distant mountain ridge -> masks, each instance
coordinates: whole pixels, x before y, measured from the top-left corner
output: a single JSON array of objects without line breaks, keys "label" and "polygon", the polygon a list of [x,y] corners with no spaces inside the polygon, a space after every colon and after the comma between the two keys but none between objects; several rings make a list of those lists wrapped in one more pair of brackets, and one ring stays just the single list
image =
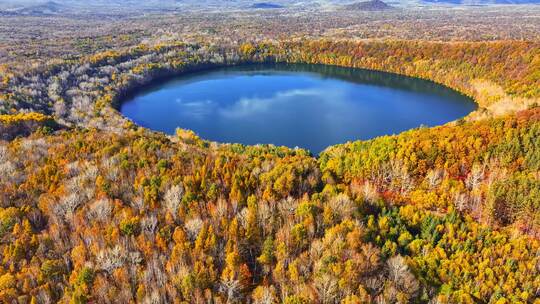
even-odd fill
[{"label": "distant mountain ridge", "polygon": [[261,3],[256,3],[250,6],[251,8],[258,9],[273,9],[284,8],[284,6],[278,4],[267,2],[259,2]]},{"label": "distant mountain ridge", "polygon": [[422,0],[424,3],[441,4],[467,5],[483,5],[496,4],[504,5],[535,4],[540,4],[540,0]]},{"label": "distant mountain ridge", "polygon": [[203,9],[207,7],[212,10],[229,9],[251,10],[256,9],[279,9],[283,8],[300,9],[341,8],[352,10],[374,11],[385,10],[393,7],[412,8],[419,6],[438,5],[453,5],[457,6],[478,5],[509,5],[540,4],[540,0],[393,0],[386,3],[380,0],[368,0],[354,3],[355,0],[320,0],[316,1],[308,0],[262,0],[262,2],[256,2],[248,0],[122,0],[0,0],[0,15],[8,16],[13,15],[31,15],[35,16],[46,15],[78,14],[82,12],[91,12],[95,13],[106,12],[108,7],[114,8],[120,11],[139,12],[143,13],[149,11],[155,12],[177,10]]},{"label": "distant mountain ridge", "polygon": [[392,9],[392,6],[391,6],[380,0],[371,0],[369,1],[359,2],[347,5],[345,9],[351,10],[372,11],[376,11]]},{"label": "distant mountain ridge", "polygon": [[67,8],[66,6],[57,2],[53,1],[49,1],[33,5],[27,5],[9,10],[5,11],[8,13],[14,15],[55,15],[64,12]]}]

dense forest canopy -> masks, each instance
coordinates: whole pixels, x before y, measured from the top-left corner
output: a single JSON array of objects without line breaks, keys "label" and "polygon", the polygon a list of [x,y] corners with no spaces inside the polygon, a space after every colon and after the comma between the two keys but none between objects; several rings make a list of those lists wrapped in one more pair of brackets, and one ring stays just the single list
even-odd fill
[{"label": "dense forest canopy", "polygon": [[[515,41],[477,42],[436,42],[395,40],[343,41],[304,39],[226,44],[165,42],[108,50],[79,58],[47,62],[27,71],[8,69],[2,73],[3,88],[0,99],[0,248],[3,257],[0,269],[0,301],[10,303],[111,303],[116,302],[171,303],[403,303],[436,301],[440,303],[532,303],[540,298],[540,120],[540,46],[537,42]],[[248,146],[208,142],[190,131],[179,129],[175,136],[166,136],[134,125],[114,109],[135,88],[162,77],[220,66],[262,61],[336,65],[385,71],[438,81],[476,99],[479,109],[462,120],[440,127],[414,129],[401,134],[332,146],[315,158],[308,151],[268,145]]]}]

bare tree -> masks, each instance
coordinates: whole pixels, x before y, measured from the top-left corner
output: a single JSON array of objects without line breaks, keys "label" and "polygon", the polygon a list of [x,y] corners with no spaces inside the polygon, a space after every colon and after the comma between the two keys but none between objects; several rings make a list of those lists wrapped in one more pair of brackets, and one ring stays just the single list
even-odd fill
[{"label": "bare tree", "polygon": [[477,164],[476,164],[472,167],[471,171],[467,177],[466,182],[466,184],[469,190],[475,190],[481,183],[484,178],[485,172],[485,167]]},{"label": "bare tree", "polygon": [[112,206],[111,202],[107,199],[101,199],[95,201],[95,202],[90,205],[90,208],[87,214],[87,217],[91,220],[96,220],[103,221],[107,220],[110,216],[112,211]]},{"label": "bare tree", "polygon": [[233,303],[239,300],[240,296],[240,288],[241,286],[239,281],[237,280],[232,280],[226,279],[228,280],[222,280],[220,284],[219,289],[220,292],[225,294],[227,298],[227,303]]},{"label": "bare tree", "polygon": [[8,182],[16,182],[21,179],[19,178],[23,172],[22,170],[18,170],[14,162],[10,160],[9,152],[6,146],[0,146],[0,176],[2,176],[2,181]]},{"label": "bare tree", "polygon": [[418,292],[420,287],[419,283],[411,272],[405,260],[402,256],[398,255],[387,260],[387,264],[389,276],[389,279],[394,283],[396,288],[401,291],[410,295],[414,295]]},{"label": "bare tree", "polygon": [[461,212],[468,210],[469,197],[468,196],[466,193],[456,193],[454,197],[454,204],[457,210]]},{"label": "bare tree", "polygon": [[346,218],[350,218],[353,214],[355,208],[354,204],[346,194],[341,193],[337,195],[330,200],[328,205],[332,210],[335,214],[339,214],[342,219]]},{"label": "bare tree", "polygon": [[141,221],[141,228],[144,233],[152,238],[153,238],[155,230],[156,230],[158,221],[156,216],[153,214],[143,218]]},{"label": "bare tree", "polygon": [[404,165],[402,161],[392,159],[389,161],[382,164],[377,171],[376,178],[382,181],[385,185],[391,189],[405,193],[407,193],[413,186],[413,180],[410,176],[405,165]]},{"label": "bare tree", "polygon": [[190,240],[194,241],[202,228],[204,223],[199,217],[197,217],[187,221],[185,224],[185,228],[187,233]]},{"label": "bare tree", "polygon": [[443,178],[444,174],[443,170],[439,169],[432,169],[434,170],[429,170],[426,176],[426,180],[431,190],[438,186],[441,182]]},{"label": "bare tree", "polygon": [[67,221],[73,215],[75,210],[82,204],[82,199],[78,193],[72,193],[62,198],[54,207],[54,211],[57,216],[62,219]]},{"label": "bare tree", "polygon": [[97,265],[100,269],[112,274],[112,271],[123,266],[125,263],[126,258],[125,257],[125,251],[118,245],[113,248],[109,249],[105,249],[99,252],[96,259],[97,261]]},{"label": "bare tree", "polygon": [[175,185],[168,189],[164,197],[165,205],[167,209],[173,216],[175,219],[177,216],[177,212],[183,196],[183,187],[180,185]]},{"label": "bare tree", "polygon": [[372,182],[366,181],[365,181],[362,187],[362,193],[365,200],[372,203],[376,201],[378,198],[378,194],[376,186],[371,183]]},{"label": "bare tree", "polygon": [[8,161],[9,159],[9,152],[6,146],[0,146],[0,164],[2,164]]},{"label": "bare tree", "polygon": [[325,274],[315,278],[314,286],[318,294],[320,303],[324,304],[337,303],[339,296],[339,287],[338,282],[336,278],[327,274]]}]

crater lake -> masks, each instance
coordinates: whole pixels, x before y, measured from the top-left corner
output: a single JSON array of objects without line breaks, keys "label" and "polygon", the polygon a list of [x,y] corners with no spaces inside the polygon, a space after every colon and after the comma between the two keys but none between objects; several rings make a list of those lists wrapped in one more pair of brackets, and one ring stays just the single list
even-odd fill
[{"label": "crater lake", "polygon": [[357,140],[364,140],[383,135],[395,134],[415,127],[441,125],[465,116],[477,107],[473,100],[447,87],[429,81],[389,73],[333,66],[298,64],[258,64],[254,65],[227,67],[189,73],[164,80],[160,80],[139,89],[121,103],[120,112],[139,125],[155,130],[173,134],[176,128],[191,129],[203,139],[225,143],[260,144],[270,144],[306,148],[316,155],[330,145]]}]

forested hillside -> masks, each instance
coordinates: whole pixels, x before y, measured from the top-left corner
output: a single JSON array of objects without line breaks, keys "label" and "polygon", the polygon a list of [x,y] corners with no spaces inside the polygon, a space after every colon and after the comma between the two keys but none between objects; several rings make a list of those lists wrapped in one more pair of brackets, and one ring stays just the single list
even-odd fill
[{"label": "forested hillside", "polygon": [[2,75],[2,81],[6,90],[1,96],[0,113],[8,114],[22,110],[52,113],[64,122],[86,125],[90,123],[112,126],[116,124],[118,116],[113,121],[100,119],[99,116],[111,113],[100,113],[105,106],[114,105],[135,87],[149,83],[153,80],[175,74],[219,66],[253,62],[297,62],[346,66],[385,71],[429,79],[446,85],[474,98],[481,108],[473,115],[478,118],[526,109],[538,103],[540,92],[540,45],[536,42],[506,41],[473,43],[469,42],[453,43],[410,41],[333,42],[328,40],[306,40],[298,42],[285,41],[253,44],[245,43],[239,47],[226,45],[173,43],[149,45],[143,44],[128,49],[107,51],[84,57],[78,60],[54,61],[38,66],[27,72],[5,71]]},{"label": "forested hillside", "polygon": [[[8,303],[319,303],[537,303],[540,296],[540,139],[540,48],[538,43],[515,41],[460,43],[405,41],[336,42],[323,39],[225,45],[168,43],[113,50],[77,59],[51,62],[29,71],[11,70],[2,74],[3,90],[0,99],[0,223],[0,301]],[[374,69],[434,80],[475,98],[480,108],[464,119],[440,127],[414,129],[401,134],[332,146],[315,158],[306,150],[281,147],[213,143],[200,138],[190,131],[180,130],[173,137],[140,128],[121,116],[115,108],[134,88],[171,75],[206,68],[259,61],[316,63]]]},{"label": "forested hillside", "polygon": [[[533,301],[540,285],[537,253],[540,245],[536,239],[477,223],[468,213],[505,224],[517,219],[529,230],[538,222],[538,158],[539,146],[513,147],[517,154],[488,167],[472,162],[482,158],[485,149],[493,152],[494,159],[509,146],[493,144],[490,148],[472,145],[463,155],[437,130],[412,130],[402,135],[330,148],[317,162],[304,151],[270,147],[216,146],[182,131],[174,139],[140,130],[118,135],[96,131],[67,131],[47,136],[37,134],[1,146],[2,204],[1,208],[3,264],[0,288],[2,299],[43,302],[60,300],[110,302],[111,298],[123,302],[156,300],[198,302],[210,299],[220,302],[253,300],[258,303],[288,302],[357,303],[374,300],[409,302],[436,298],[442,302],[475,301],[479,299],[512,303]],[[515,140],[526,142],[527,132],[539,132],[539,110],[530,110],[511,117],[489,122],[469,123],[446,130],[449,135],[457,131],[474,137],[476,131],[496,133],[505,126],[508,133],[524,133]],[[401,150],[414,150],[416,144],[429,139],[430,133],[439,134],[441,159],[450,154],[446,166],[426,156],[403,155]],[[417,159],[413,171],[403,159]],[[531,152],[528,157],[520,155],[524,149]],[[474,168],[461,167],[471,162]]]}]

